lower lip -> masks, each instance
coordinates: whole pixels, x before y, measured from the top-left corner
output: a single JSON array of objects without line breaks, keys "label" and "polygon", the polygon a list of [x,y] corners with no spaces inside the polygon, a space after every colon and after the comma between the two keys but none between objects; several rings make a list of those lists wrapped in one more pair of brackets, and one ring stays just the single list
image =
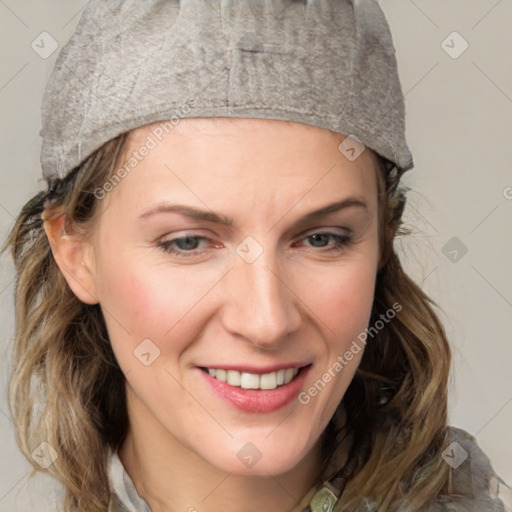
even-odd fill
[{"label": "lower lip", "polygon": [[295,378],[286,385],[279,386],[272,390],[264,390],[244,389],[240,387],[232,386],[226,382],[222,382],[211,376],[203,370],[199,370],[210,387],[220,398],[234,406],[238,409],[243,411],[255,413],[266,413],[275,411],[287,405],[298,395],[304,384],[305,379],[310,367],[310,366],[301,369]]}]

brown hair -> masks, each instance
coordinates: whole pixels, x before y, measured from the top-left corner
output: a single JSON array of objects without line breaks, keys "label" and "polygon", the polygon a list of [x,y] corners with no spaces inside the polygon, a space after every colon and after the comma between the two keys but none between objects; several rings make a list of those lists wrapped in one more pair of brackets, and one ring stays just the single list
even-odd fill
[{"label": "brown hair", "polygon": [[[99,202],[93,193],[113,176],[119,158],[126,148],[127,133],[105,144],[65,178],[51,180],[48,191],[39,193],[24,206],[2,250],[11,246],[17,274],[15,293],[16,324],[9,401],[19,446],[36,470],[43,470],[30,456],[35,447],[45,441],[57,450],[58,458],[46,470],[61,482],[64,488],[63,510],[78,512],[106,511],[111,494],[107,472],[110,453],[122,446],[128,427],[125,392],[125,379],[114,357],[100,307],[83,303],[73,293],[55,261],[43,225],[42,215],[55,207],[62,207],[68,221],[91,233],[99,217]],[[323,437],[326,461],[343,438],[351,437],[350,462],[335,475],[323,475],[327,478],[341,476],[347,484],[335,510],[351,512],[372,499],[380,512],[401,511],[406,504],[413,510],[420,510],[446,491],[449,469],[440,456],[446,435],[447,383],[451,355],[444,330],[434,310],[434,304],[403,270],[393,245],[395,237],[404,233],[401,220],[406,200],[404,191],[399,185],[400,177],[388,160],[375,156],[379,196],[379,234],[382,261],[378,272],[371,323],[397,303],[402,306],[401,310],[367,345],[359,368]],[[347,421],[338,429],[336,419],[343,408]]]}]

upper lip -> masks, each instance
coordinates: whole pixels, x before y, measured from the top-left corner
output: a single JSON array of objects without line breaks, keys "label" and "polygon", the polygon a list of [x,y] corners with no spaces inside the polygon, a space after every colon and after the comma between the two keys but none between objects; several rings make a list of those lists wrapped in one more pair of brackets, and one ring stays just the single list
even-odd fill
[{"label": "upper lip", "polygon": [[309,366],[310,362],[299,361],[301,362],[294,362],[277,364],[265,366],[239,365],[222,363],[218,365],[214,364],[201,366],[199,367],[203,368],[233,370],[243,373],[249,373],[261,375],[278,371],[283,369],[294,368],[298,369],[302,367]]}]

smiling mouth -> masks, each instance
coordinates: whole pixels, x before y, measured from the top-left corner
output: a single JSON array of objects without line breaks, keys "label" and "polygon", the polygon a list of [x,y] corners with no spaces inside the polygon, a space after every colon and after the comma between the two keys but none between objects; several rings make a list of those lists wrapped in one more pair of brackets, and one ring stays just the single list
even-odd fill
[{"label": "smiling mouth", "polygon": [[213,368],[208,368],[202,367],[201,369],[212,377],[219,381],[224,382],[232,386],[244,389],[263,390],[272,390],[288,384],[305,368],[310,367],[308,365],[300,368],[291,368],[283,369],[265,374],[259,374],[244,372],[240,372],[236,370],[229,370]]}]

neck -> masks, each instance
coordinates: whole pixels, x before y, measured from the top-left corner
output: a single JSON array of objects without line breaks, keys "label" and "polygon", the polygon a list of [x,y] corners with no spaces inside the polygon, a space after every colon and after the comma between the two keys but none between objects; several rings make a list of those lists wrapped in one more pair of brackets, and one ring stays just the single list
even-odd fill
[{"label": "neck", "polygon": [[300,504],[318,482],[317,480],[322,463],[319,442],[315,444],[313,449],[292,469],[282,474],[263,476],[243,476],[227,473],[210,464],[181,443],[152,418],[150,414],[144,414],[144,410],[140,410],[140,402],[134,407],[137,400],[128,388],[128,404],[130,423],[128,435],[119,452],[119,456],[139,495],[146,500],[153,512],[175,512],[180,511],[199,512],[219,512],[227,510],[237,510],[243,512],[283,512],[300,511],[304,504]]}]

